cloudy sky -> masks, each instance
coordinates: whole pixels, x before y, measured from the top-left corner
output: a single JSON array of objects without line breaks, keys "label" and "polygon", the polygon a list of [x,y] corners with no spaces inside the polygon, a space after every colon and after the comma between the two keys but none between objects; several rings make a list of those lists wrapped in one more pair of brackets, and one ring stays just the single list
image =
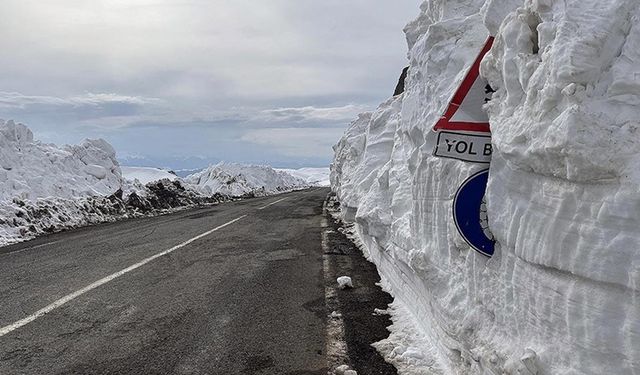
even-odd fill
[{"label": "cloudy sky", "polygon": [[38,139],[59,144],[77,142],[84,138],[104,138],[113,144],[126,164],[152,164],[179,169],[199,167],[220,160],[271,164],[282,167],[329,165],[332,154],[331,148],[357,113],[375,108],[378,103],[391,95],[401,70],[406,64],[406,44],[401,28],[418,13],[419,0],[90,0],[1,0],[0,49],[3,53],[0,74],[0,117],[25,123],[33,129]]}]

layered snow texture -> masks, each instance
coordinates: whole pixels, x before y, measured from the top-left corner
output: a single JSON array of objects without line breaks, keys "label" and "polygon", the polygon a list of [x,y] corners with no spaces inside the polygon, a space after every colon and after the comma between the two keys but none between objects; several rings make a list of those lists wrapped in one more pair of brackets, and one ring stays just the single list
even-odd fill
[{"label": "layered snow texture", "polygon": [[[402,323],[410,319],[419,329],[422,343],[418,350],[432,373],[461,374],[636,374],[640,372],[640,137],[640,3],[635,0],[564,0],[433,0],[422,3],[420,16],[406,27],[410,64],[405,93],[388,100],[372,113],[361,114],[336,146],[330,181],[341,202],[345,218],[353,221],[367,255],[376,263],[386,284],[395,297]],[[461,182],[485,166],[432,157],[435,135],[431,130],[490,33],[496,37],[493,47],[482,63],[481,73],[497,91],[488,105],[494,148],[486,196],[490,228],[497,240],[495,254],[491,260],[473,251],[458,234],[452,215],[452,200]],[[407,345],[397,344],[392,351],[394,362],[402,368],[402,357],[413,358]]]},{"label": "layered snow texture", "polygon": [[192,186],[195,190],[204,195],[219,194],[231,196],[265,196],[294,190],[304,188],[309,186],[307,182],[288,173],[275,170],[269,166],[247,165],[223,162],[212,166],[202,171],[185,178],[185,182]]}]

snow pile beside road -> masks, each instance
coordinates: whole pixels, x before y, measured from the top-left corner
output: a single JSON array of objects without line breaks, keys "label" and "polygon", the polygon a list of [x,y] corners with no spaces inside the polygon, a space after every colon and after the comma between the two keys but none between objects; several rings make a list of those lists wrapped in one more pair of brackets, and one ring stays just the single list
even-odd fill
[{"label": "snow pile beside road", "polygon": [[307,182],[308,185],[313,186],[330,186],[330,170],[328,167],[322,168],[308,168],[290,169],[277,169],[275,170],[285,172],[293,176],[301,179]]},{"label": "snow pile beside road", "polygon": [[114,149],[104,140],[85,140],[79,145],[59,147],[34,140],[33,133],[24,125],[9,121],[0,120],[0,246],[35,236],[37,234],[50,232],[64,226],[69,227],[103,221],[117,209],[118,204],[107,197],[117,192],[122,186],[122,177],[115,155]]},{"label": "snow pile beside road", "polygon": [[[506,0],[435,0],[424,2],[420,16],[406,27],[410,64],[405,93],[383,103],[375,112],[359,115],[336,146],[330,183],[341,202],[345,219],[353,221],[365,252],[378,267],[386,285],[395,297],[399,322],[413,321],[423,339],[419,352],[432,373],[483,374],[630,374],[640,372],[640,188],[640,122],[640,3],[634,0],[568,0],[563,2]],[[432,129],[490,33],[496,36],[493,48],[483,61],[481,72],[497,91],[488,106],[494,149],[486,195],[490,228],[497,241],[494,256],[490,259],[473,251],[458,233],[452,218],[452,203],[455,192],[465,179],[484,167],[455,160],[432,157],[435,139]],[[405,353],[406,344],[395,342],[395,353]],[[386,354],[402,367],[403,356]],[[394,345],[388,341],[379,346],[388,349]]]},{"label": "snow pile beside road", "polygon": [[148,167],[137,167],[121,166],[122,175],[126,180],[133,181],[138,180],[141,184],[145,184],[163,179],[167,179],[171,181],[178,179],[178,176],[174,173],[163,169]]},{"label": "snow pile beside road", "polygon": [[275,170],[285,172],[293,176],[301,179],[305,181],[310,186],[317,186],[326,187],[330,186],[330,181],[329,177],[330,173],[330,169],[328,167],[322,168],[308,168],[290,169],[277,169]]},{"label": "snow pile beside road", "polygon": [[39,198],[57,197],[62,198],[72,198],[109,195],[119,189],[122,183],[122,176],[116,160],[114,150],[105,140],[85,140],[79,145],[59,147],[35,141],[32,132],[24,125],[8,121],[0,120],[0,201],[9,201],[15,198],[33,201]]},{"label": "snow pile beside road", "polygon": [[294,190],[304,188],[309,186],[307,182],[288,173],[281,171],[277,171],[268,166],[247,165],[231,163],[219,163],[193,175],[188,176],[183,180],[201,194],[205,195],[220,194],[230,196],[265,196]]}]

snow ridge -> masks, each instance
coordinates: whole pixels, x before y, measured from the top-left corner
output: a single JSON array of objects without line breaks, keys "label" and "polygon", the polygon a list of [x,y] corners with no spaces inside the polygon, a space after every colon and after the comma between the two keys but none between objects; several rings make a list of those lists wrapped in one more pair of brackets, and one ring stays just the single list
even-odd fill
[{"label": "snow ridge", "polygon": [[185,182],[190,185],[201,194],[205,195],[209,195],[217,193],[229,196],[244,196],[248,195],[257,196],[266,196],[308,187],[307,182],[286,172],[275,170],[269,166],[247,165],[232,163],[226,163],[222,162],[185,178]]},{"label": "snow ridge", "polygon": [[308,185],[313,186],[317,186],[326,187],[330,186],[329,176],[330,174],[330,169],[327,167],[314,168],[306,167],[308,168],[290,169],[277,169],[275,170],[285,172],[295,177],[297,177],[305,181]]}]

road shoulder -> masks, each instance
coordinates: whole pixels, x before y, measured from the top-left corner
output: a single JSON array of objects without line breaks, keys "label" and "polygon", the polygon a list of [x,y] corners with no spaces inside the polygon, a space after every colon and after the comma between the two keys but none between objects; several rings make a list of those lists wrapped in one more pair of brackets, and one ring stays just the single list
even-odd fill
[{"label": "road shoulder", "polygon": [[[336,373],[335,369],[343,364],[360,374],[385,375],[397,374],[396,369],[390,364],[385,362],[383,358],[371,345],[388,337],[390,332],[386,328],[392,324],[389,315],[376,313],[387,310],[393,298],[379,287],[380,278],[375,265],[366,260],[361,251],[344,233],[341,221],[333,217],[330,212],[334,203],[328,196],[323,213],[323,241],[325,277],[325,288],[328,322],[327,352],[330,368]],[[336,279],[341,276],[350,276],[353,283],[353,288],[339,289]]]}]

